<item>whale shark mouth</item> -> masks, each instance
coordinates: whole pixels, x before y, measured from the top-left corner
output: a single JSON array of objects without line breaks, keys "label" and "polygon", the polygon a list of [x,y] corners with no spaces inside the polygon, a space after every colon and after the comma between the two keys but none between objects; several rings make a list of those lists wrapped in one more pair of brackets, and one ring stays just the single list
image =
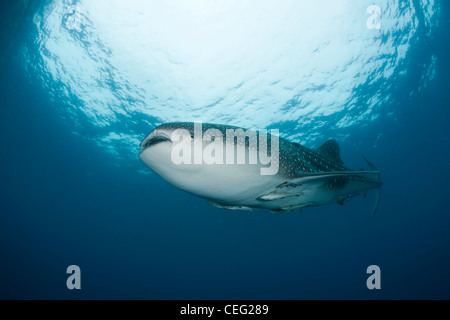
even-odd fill
[{"label": "whale shark mouth", "polygon": [[148,148],[156,145],[163,142],[171,142],[171,138],[164,133],[162,132],[152,132],[147,138],[143,140],[140,146],[141,152]]}]

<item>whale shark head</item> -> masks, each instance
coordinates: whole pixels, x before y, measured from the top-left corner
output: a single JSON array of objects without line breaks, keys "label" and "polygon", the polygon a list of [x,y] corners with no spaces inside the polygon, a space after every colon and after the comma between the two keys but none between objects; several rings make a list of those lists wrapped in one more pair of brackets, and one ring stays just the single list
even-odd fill
[{"label": "whale shark head", "polygon": [[[278,142],[278,138],[274,139],[263,140],[256,130],[244,130],[238,127],[222,125],[180,122],[163,124],[155,128],[141,143],[139,156],[140,160],[167,181],[179,188],[199,196],[224,202],[232,202],[248,196],[248,192],[254,192],[257,188],[267,184],[271,186],[274,182],[262,177],[267,171],[275,180],[278,169],[278,154],[273,152],[261,162],[261,156],[268,155],[267,150],[278,150],[274,142]],[[230,131],[235,135],[228,141]],[[265,147],[259,146],[261,142],[265,142]]]},{"label": "whale shark head", "polygon": [[[171,124],[164,124],[154,129],[141,143],[140,148],[139,159],[154,171],[173,184],[179,186],[180,182],[179,180],[190,179],[193,177],[187,177],[191,172],[199,169],[192,166],[184,166],[175,164],[172,160],[173,148],[177,141],[173,140],[175,131],[179,129],[187,130],[189,134],[185,139],[194,139],[193,125],[177,123],[173,123]],[[186,181],[187,183],[191,183],[191,181]]]}]

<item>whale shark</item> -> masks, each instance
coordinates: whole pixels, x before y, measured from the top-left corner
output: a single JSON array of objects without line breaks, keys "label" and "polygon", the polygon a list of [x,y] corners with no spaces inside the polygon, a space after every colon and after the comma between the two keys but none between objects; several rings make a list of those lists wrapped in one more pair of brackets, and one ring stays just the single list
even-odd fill
[{"label": "whale shark", "polygon": [[370,189],[376,190],[376,198],[372,211],[374,215],[380,203],[380,189],[382,185],[380,173],[374,165],[365,158],[370,170],[352,170],[346,167],[340,156],[340,147],[337,141],[329,140],[316,149],[311,149],[263,130],[259,131],[222,124],[183,122],[176,122],[163,124],[153,129],[141,143],[139,157],[142,162],[171,184],[189,193],[205,199],[211,204],[221,209],[252,211],[266,208],[272,212],[288,212],[305,208],[336,203],[342,205],[357,196],[365,196]]}]

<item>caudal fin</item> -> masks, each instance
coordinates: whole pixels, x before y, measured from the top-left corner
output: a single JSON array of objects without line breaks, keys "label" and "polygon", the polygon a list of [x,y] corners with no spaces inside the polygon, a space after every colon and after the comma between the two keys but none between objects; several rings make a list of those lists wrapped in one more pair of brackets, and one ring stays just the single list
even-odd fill
[{"label": "caudal fin", "polygon": [[[376,192],[375,202],[373,207],[372,210],[372,215],[376,215],[375,214],[379,206],[381,199],[381,186],[375,190]],[[380,174],[378,170],[373,163],[372,163],[367,159],[364,157],[363,157],[364,159],[367,163],[371,171],[378,171],[377,175],[376,173],[376,177],[381,183],[381,179]]]}]

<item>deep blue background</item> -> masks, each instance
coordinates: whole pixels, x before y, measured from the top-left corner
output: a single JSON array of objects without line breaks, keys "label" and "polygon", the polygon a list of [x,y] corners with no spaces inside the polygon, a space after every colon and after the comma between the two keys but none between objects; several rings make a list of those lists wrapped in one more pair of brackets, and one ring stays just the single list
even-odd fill
[{"label": "deep blue background", "polygon": [[[135,167],[116,167],[111,155],[102,152],[92,143],[72,134],[68,122],[61,119],[57,111],[64,106],[64,101],[52,101],[39,84],[25,76],[15,49],[26,34],[32,7],[25,11],[9,5],[2,23],[0,137],[0,299],[87,298],[202,299],[294,299],[319,298],[386,299],[450,298],[450,268],[449,149],[450,143],[449,42],[448,4],[443,2],[439,30],[424,49],[424,58],[419,52],[411,61],[419,66],[431,50],[438,57],[435,79],[411,100],[408,95],[420,76],[412,72],[396,94],[403,107],[397,109],[396,121],[382,118],[364,133],[376,136],[383,133],[376,148],[363,145],[359,151],[349,147],[358,143],[358,133],[341,147],[344,162],[358,163],[362,152],[380,168],[384,182],[381,206],[376,216],[369,215],[374,197],[356,199],[343,207],[329,206],[309,209],[300,214],[276,215],[265,213],[228,212],[211,207],[204,201],[180,191],[155,175],[144,175],[137,171],[145,166],[137,162]],[[82,273],[82,291],[69,291],[66,287],[66,267],[72,264],[80,265]],[[366,268],[372,264],[380,265],[382,273],[382,291],[369,291],[366,287]]]}]

